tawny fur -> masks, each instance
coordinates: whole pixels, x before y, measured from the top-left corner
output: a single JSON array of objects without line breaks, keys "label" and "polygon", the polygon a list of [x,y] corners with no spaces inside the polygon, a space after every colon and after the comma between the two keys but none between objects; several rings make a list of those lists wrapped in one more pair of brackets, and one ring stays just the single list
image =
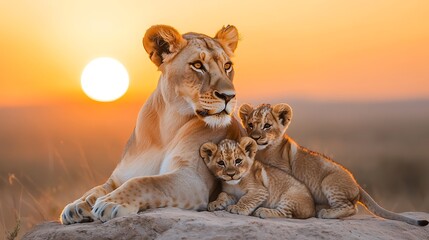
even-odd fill
[{"label": "tawny fur", "polygon": [[309,189],[314,199],[318,209],[317,216],[321,218],[343,218],[356,214],[356,203],[359,202],[368,208],[374,214],[384,218],[406,222],[410,224],[424,226],[429,222],[425,220],[417,220],[409,218],[393,212],[388,211],[379,206],[359,185],[349,171],[339,164],[317,152],[312,151],[300,146],[289,137],[285,133],[291,121],[292,115],[292,110],[290,106],[286,104],[278,104],[273,106],[265,104],[255,108],[247,104],[240,106],[239,114],[243,124],[249,134],[258,144],[259,149],[256,158],[266,164],[281,169],[286,172],[291,174],[306,185]]},{"label": "tawny fur", "polygon": [[239,143],[235,141],[227,139],[223,140],[217,145],[211,142],[206,143],[200,147],[200,154],[213,174],[222,181],[222,190],[217,199],[208,205],[208,211],[222,210],[226,209],[228,212],[244,215],[252,215],[264,218],[276,217],[297,218],[303,219],[315,216],[315,209],[314,202],[307,187],[290,175],[279,169],[265,165],[254,159],[257,149],[257,145],[255,141],[248,137],[242,137]]},{"label": "tawny fur", "polygon": [[230,58],[237,44],[238,36],[237,28],[231,26],[222,28],[213,39],[203,34],[189,33],[182,35],[171,26],[157,25],[148,29],[143,39],[143,45],[150,58],[161,72],[158,86],[140,110],[135,128],[129,140],[122,159],[105,184],[95,187],[76,200],[65,207],[61,215],[61,223],[70,224],[98,219],[105,221],[115,217],[131,214],[145,209],[171,206],[187,209],[206,209],[210,194],[215,188],[215,180],[197,154],[202,143],[209,141],[216,142],[226,138],[238,139],[244,131],[236,119],[231,116],[236,103],[234,86],[232,81],[234,72]]}]

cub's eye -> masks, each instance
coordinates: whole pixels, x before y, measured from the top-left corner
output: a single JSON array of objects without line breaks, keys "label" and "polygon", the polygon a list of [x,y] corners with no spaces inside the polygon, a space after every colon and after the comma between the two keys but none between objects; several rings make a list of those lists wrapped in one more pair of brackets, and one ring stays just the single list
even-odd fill
[{"label": "cub's eye", "polygon": [[242,159],[236,159],[235,162],[236,167],[237,166],[241,164],[242,163]]},{"label": "cub's eye", "polygon": [[253,129],[253,124],[252,123],[248,123],[248,127],[251,129]]},{"label": "cub's eye", "polygon": [[190,63],[191,66],[194,70],[199,71],[197,70],[203,71],[204,69],[204,67],[202,63],[203,62],[197,61],[196,62]]},{"label": "cub's eye", "polygon": [[223,161],[218,161],[217,164],[221,167],[225,167],[225,162]]},{"label": "cub's eye", "polygon": [[267,123],[265,124],[264,125],[264,129],[269,129],[272,125]]}]

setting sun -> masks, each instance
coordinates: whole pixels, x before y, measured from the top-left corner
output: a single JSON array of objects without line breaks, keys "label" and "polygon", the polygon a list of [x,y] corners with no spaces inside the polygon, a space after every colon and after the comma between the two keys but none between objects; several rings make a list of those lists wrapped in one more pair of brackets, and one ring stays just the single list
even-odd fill
[{"label": "setting sun", "polygon": [[88,63],[84,69],[81,78],[81,85],[83,90],[87,96],[94,100],[104,102],[110,102],[115,100],[119,98],[124,95],[128,88],[129,84],[129,79],[127,71],[123,65],[118,61],[112,58],[103,57],[95,59]]}]

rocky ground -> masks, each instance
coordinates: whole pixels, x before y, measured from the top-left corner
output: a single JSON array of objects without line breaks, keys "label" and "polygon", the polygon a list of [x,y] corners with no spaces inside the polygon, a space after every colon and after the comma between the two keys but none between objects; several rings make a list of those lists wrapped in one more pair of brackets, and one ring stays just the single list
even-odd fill
[{"label": "rocky ground", "polygon": [[[23,239],[43,240],[48,239],[169,239],[319,239],[429,239],[429,226],[423,227],[413,226],[406,223],[378,218],[367,214],[360,214],[346,219],[336,220],[330,220],[313,218],[305,220],[289,219],[261,219],[253,217],[234,215],[224,211],[216,212],[202,212],[188,211],[175,208],[165,208],[152,210],[126,217],[117,218],[105,223],[96,222],[64,226],[57,222],[48,222],[40,224],[26,234]],[[429,213],[414,212],[403,214],[421,219],[429,219]]]}]

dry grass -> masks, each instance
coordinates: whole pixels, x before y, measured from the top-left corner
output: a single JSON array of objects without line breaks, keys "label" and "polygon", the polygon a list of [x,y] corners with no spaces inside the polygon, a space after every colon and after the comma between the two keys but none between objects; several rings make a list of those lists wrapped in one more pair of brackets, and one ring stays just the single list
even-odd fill
[{"label": "dry grass", "polygon": [[[18,239],[34,225],[43,221],[57,220],[62,208],[90,188],[103,182],[113,170],[119,159],[126,141],[134,126],[140,105],[97,105],[86,106],[65,106],[38,108],[0,109],[0,233],[4,233],[4,239]],[[295,115],[288,133],[302,145],[320,151],[340,162],[352,171],[360,183],[385,207],[394,211],[429,211],[429,191],[427,185],[429,181],[429,148],[429,102],[378,104],[340,104],[291,102]]]},{"label": "dry grass", "polygon": [[110,109],[103,106],[95,105],[84,108],[77,106],[12,109],[0,109],[0,116],[0,160],[0,236],[4,235],[4,239],[15,236],[19,232],[18,238],[34,225],[43,221],[57,220],[64,206],[90,188],[103,182],[109,175],[119,159],[128,136],[134,125],[134,120],[140,106],[133,106],[123,109],[116,108]]},{"label": "dry grass", "polygon": [[12,230],[11,232],[6,232],[6,238],[9,240],[13,240],[17,238],[21,228],[21,220],[18,218],[16,221],[15,226]]}]

